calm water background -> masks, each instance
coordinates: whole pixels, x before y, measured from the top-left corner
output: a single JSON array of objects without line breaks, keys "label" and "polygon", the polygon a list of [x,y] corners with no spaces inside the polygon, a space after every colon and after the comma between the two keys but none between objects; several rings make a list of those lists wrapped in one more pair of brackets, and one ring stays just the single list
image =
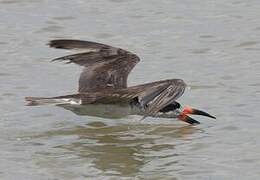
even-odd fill
[{"label": "calm water background", "polygon": [[[260,1],[220,0],[216,1],[166,0],[159,1],[151,0],[87,0],[62,1],[54,0],[0,0],[0,115],[0,179],[78,179],[189,179],[218,180],[243,179],[256,180],[260,179],[260,98]],[[66,51],[50,49],[45,44],[52,38],[74,38],[101,42],[128,49],[138,54],[142,60],[129,76],[129,85],[169,78],[183,78],[191,87],[179,101],[184,104],[203,109],[217,116],[217,121],[198,117],[202,124],[194,127],[172,120],[148,118],[140,123],[138,116],[125,117],[119,120],[77,115],[65,109],[51,105],[31,107],[25,106],[24,96],[53,96],[76,92],[77,81],[81,68],[74,65],[65,65],[61,63],[50,63],[49,59],[70,53]]]}]

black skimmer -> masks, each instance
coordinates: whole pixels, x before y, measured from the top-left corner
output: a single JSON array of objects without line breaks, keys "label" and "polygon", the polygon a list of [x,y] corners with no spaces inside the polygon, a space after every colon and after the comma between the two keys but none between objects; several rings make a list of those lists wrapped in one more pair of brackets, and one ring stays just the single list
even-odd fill
[{"label": "black skimmer", "polygon": [[26,97],[26,100],[33,104],[48,102],[58,102],[63,103],[70,102],[78,103],[82,105],[93,104],[121,104],[119,103],[129,104],[133,109],[137,109],[144,118],[148,116],[159,117],[176,118],[190,124],[199,124],[199,122],[188,116],[190,114],[206,116],[214,119],[215,117],[203,111],[191,108],[187,106],[183,107],[176,101],[184,92],[186,85],[184,81],[180,79],[171,79],[158,81],[130,87],[127,86],[127,81],[128,75],[134,67],[140,60],[138,56],[126,50],[99,43],[87,41],[62,39],[50,41],[49,46],[54,48],[65,49],[70,49],[81,50],[83,52],[53,59],[52,61],[64,61],[67,63],[74,63],[84,67],[79,79],[79,84],[78,93],[69,95],[43,98],[45,97]]}]

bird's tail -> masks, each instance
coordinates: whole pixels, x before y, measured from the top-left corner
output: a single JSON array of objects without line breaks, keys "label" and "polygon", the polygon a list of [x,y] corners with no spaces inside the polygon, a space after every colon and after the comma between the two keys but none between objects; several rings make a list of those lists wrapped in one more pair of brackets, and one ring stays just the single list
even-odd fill
[{"label": "bird's tail", "polygon": [[50,97],[25,97],[25,100],[29,103],[26,105],[31,106],[37,105],[52,104],[64,104],[68,103],[73,104],[81,104],[81,101],[80,94],[73,94],[69,95],[62,96]]}]

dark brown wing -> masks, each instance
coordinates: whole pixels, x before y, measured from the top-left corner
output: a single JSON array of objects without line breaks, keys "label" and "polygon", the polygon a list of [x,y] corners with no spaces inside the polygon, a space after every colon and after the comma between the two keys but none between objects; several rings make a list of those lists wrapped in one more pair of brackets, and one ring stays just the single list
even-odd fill
[{"label": "dark brown wing", "polygon": [[[146,114],[146,116],[149,115],[154,116],[162,109],[171,104],[183,94],[185,89],[186,85],[182,80],[177,80],[177,79],[170,82],[164,86],[157,90],[161,92],[156,96],[152,100],[148,102],[147,107],[145,110]],[[156,92],[152,94],[156,94]],[[146,98],[145,96],[144,99]],[[149,96],[151,96],[150,94]]]},{"label": "dark brown wing", "polygon": [[159,81],[151,83],[138,86],[127,88],[131,91],[130,89],[133,88],[133,90],[136,89],[141,89],[141,91],[137,93],[138,100],[141,106],[145,111],[146,116],[154,116],[162,109],[168,105],[172,103],[181,96],[184,92],[186,85],[183,80],[179,79],[173,79],[169,80]]},{"label": "dark brown wing", "polygon": [[89,101],[88,98],[84,100],[84,94],[83,97],[83,103],[85,104],[98,102],[99,103],[108,103],[107,101],[111,102],[110,99],[114,101],[125,101],[123,102],[129,101],[137,97],[138,104],[142,107],[145,112],[145,116],[154,116],[162,109],[175,101],[183,94],[185,89],[186,85],[183,80],[177,79],[172,79],[170,80],[166,80],[154,82],[122,89],[106,91],[97,92],[95,101]]},{"label": "dark brown wing", "polygon": [[96,49],[99,49],[103,47],[108,47],[112,48],[110,46],[99,43],[87,41],[78,40],[64,39],[60,39],[58,40],[52,40],[49,42],[49,46],[52,47],[62,49],[85,49],[83,50],[90,49],[88,50],[92,51]]},{"label": "dark brown wing", "polygon": [[65,49],[81,49],[87,52],[70,55],[54,59],[53,61],[67,61],[67,63],[75,63],[85,67],[82,72],[79,79],[79,92],[92,92],[97,90],[108,89],[119,89],[127,87],[127,78],[129,73],[140,60],[138,56],[128,51],[118,48],[107,45],[94,42],[87,41],[73,40],[53,40],[49,42],[50,47]]}]

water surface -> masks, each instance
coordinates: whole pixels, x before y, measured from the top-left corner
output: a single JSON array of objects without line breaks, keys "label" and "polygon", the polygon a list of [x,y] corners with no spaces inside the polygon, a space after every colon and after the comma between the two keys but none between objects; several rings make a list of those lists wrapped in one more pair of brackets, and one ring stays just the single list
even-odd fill
[{"label": "water surface", "polygon": [[[256,0],[247,1],[229,0],[210,1],[166,0],[161,1],[149,0],[138,1],[116,0],[85,1],[79,0],[69,1],[23,0],[0,0],[0,50],[1,54],[0,89],[0,179],[151,179],[208,179],[212,180],[227,179],[241,179],[258,180],[260,176],[260,123],[259,119],[260,71],[260,2]],[[50,105],[33,107],[25,105],[24,96],[53,96],[74,93],[77,88],[77,81],[81,68],[74,65],[65,65],[61,63],[51,63],[49,59],[70,53],[66,51],[50,49],[45,45],[53,38],[74,38],[101,42],[131,50],[140,56],[142,60],[129,76],[129,85],[133,85],[168,78],[181,78],[191,86],[180,99],[181,103],[205,110],[216,116],[217,120],[197,118],[203,123],[195,127],[173,120],[150,118],[140,121],[140,116],[130,116],[117,119],[88,116],[80,116],[60,107]]]}]

